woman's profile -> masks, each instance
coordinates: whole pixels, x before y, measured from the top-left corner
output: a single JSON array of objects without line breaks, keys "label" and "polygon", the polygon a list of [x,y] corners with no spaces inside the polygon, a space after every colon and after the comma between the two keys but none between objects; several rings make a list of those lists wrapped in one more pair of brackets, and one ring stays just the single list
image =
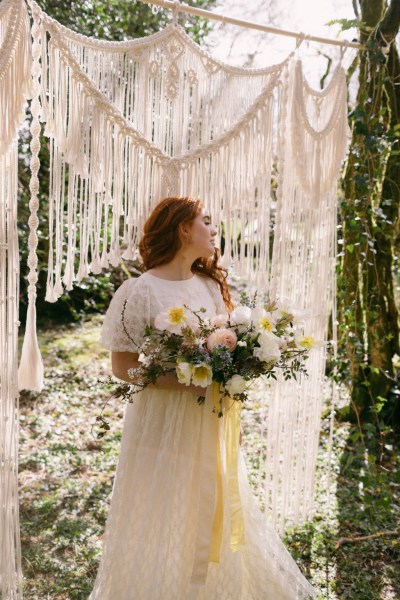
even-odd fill
[{"label": "woman's profile", "polygon": [[[244,533],[236,547],[232,548],[228,485],[223,457],[221,464],[220,548],[217,554],[212,550],[215,535],[216,487],[213,450],[208,442],[211,430],[216,432],[219,456],[224,457],[223,418],[219,419],[209,408],[207,402],[201,405],[197,402],[198,395],[204,395],[204,388],[180,384],[171,372],[136,395],[126,408],[120,453],[103,544],[100,566],[90,600],[291,600],[315,597],[316,592],[302,574],[275,531],[259,509],[250,489],[243,458],[239,450],[238,478]],[[216,230],[202,201],[188,197],[168,197],[159,203],[146,221],[139,248],[143,265],[142,276],[125,281],[116,292],[108,309],[102,331],[102,344],[111,351],[113,374],[120,379],[130,381],[127,370],[138,366],[138,351],[144,340],[146,325],[153,325],[156,316],[170,307],[185,304],[195,311],[205,307],[208,317],[225,314],[233,309],[225,271],[218,263],[219,254],[215,247]]]}]

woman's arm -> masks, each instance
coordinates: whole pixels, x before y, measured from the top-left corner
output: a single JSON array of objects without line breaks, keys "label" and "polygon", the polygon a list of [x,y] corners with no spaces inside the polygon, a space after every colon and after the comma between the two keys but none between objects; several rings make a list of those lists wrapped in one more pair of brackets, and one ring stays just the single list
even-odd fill
[{"label": "woman's arm", "polygon": [[[141,364],[138,360],[138,354],[130,352],[116,352],[111,352],[112,372],[117,378],[130,383],[135,382],[128,375],[128,370],[132,368],[137,368],[141,366]],[[159,388],[180,391],[191,391],[201,396],[205,396],[206,388],[192,385],[188,386],[180,383],[177,379],[175,373],[168,373],[167,375],[161,376],[157,379],[157,385],[150,384],[148,387],[153,388]]]}]

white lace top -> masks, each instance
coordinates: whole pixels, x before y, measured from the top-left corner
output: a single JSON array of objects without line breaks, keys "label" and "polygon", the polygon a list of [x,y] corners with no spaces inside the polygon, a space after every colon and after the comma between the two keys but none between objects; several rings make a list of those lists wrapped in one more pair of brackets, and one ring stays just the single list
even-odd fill
[{"label": "white lace top", "polygon": [[[107,311],[101,334],[101,344],[106,348],[112,351],[129,352],[137,352],[144,339],[144,333],[146,325],[153,325],[155,317],[164,310],[172,306],[185,304],[196,310],[202,307],[206,308],[208,317],[227,312],[218,286],[212,279],[195,274],[190,279],[174,281],[162,279],[147,272],[139,277],[126,280],[117,290]],[[126,304],[124,316],[125,326],[137,346],[133,344],[124,331],[122,321],[122,313],[125,300]]]}]

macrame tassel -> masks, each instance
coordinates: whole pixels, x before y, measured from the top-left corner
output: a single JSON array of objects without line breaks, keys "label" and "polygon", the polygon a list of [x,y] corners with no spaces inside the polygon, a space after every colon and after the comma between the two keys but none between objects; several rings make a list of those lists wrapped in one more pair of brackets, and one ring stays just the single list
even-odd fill
[{"label": "macrame tassel", "polygon": [[39,206],[38,196],[39,188],[38,172],[40,164],[38,156],[40,147],[40,125],[39,121],[40,109],[39,97],[40,89],[40,80],[41,32],[37,20],[37,16],[34,12],[34,19],[32,30],[33,44],[32,48],[33,64],[32,70],[33,76],[33,84],[32,88],[33,94],[31,105],[32,120],[30,129],[32,136],[30,147],[32,152],[30,161],[31,173],[30,185],[31,197],[29,205],[31,213],[29,219],[30,234],[28,240],[29,251],[28,264],[30,270],[28,276],[28,306],[26,327],[19,370],[18,390],[24,389],[41,392],[43,385],[43,364],[37,340],[36,323],[36,285],[38,277],[36,272],[38,261],[36,251],[38,240],[36,232],[39,223],[37,213]]},{"label": "macrame tassel", "polygon": [[20,364],[18,372],[18,390],[24,389],[39,392],[43,389],[44,369],[41,355],[37,339],[36,324],[36,307],[34,301],[30,301],[28,306],[25,335],[22,348]]}]

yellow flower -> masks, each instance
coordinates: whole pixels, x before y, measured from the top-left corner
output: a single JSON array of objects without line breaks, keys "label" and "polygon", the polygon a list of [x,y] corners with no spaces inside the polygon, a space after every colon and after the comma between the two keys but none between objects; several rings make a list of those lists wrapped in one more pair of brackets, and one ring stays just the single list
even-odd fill
[{"label": "yellow flower", "polygon": [[192,381],[193,385],[202,387],[206,387],[212,383],[212,369],[207,363],[201,363],[197,365],[193,365]]},{"label": "yellow flower", "polygon": [[272,332],[273,326],[273,325],[270,319],[266,316],[263,316],[259,322],[259,326],[262,330],[266,330],[267,331]]},{"label": "yellow flower", "polygon": [[171,307],[168,312],[170,323],[176,325],[181,325],[185,320],[185,309],[182,307]]},{"label": "yellow flower", "polygon": [[303,336],[297,343],[297,345],[308,350],[309,350],[314,347],[317,343],[315,339],[313,337],[309,336]]},{"label": "yellow flower", "polygon": [[198,325],[197,319],[193,314],[186,310],[184,306],[173,306],[156,316],[154,324],[157,329],[170,331],[171,333],[182,334],[182,328],[188,327],[195,331]]}]

